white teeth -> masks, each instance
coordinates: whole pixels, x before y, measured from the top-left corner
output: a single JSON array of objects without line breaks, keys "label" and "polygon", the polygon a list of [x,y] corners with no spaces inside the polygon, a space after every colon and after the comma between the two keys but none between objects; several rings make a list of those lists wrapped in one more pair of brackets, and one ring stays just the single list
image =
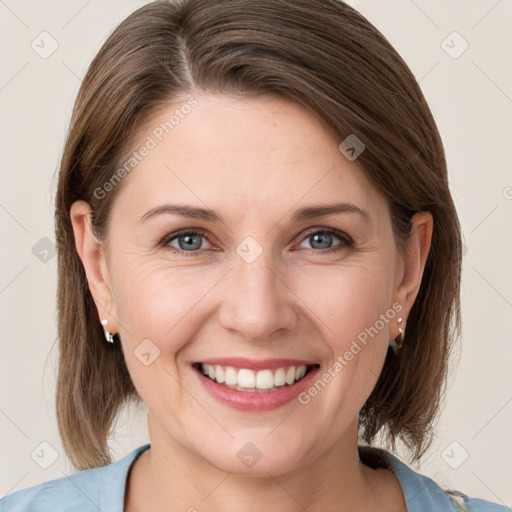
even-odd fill
[{"label": "white teeth", "polygon": [[252,386],[258,389],[270,389],[274,387],[274,379],[273,374],[271,370],[263,370],[257,372],[256,377],[256,386]]},{"label": "white teeth", "polygon": [[307,369],[305,365],[283,368],[279,368],[275,370],[266,369],[257,371],[242,368],[238,370],[230,366],[224,367],[216,365],[201,364],[201,371],[211,379],[221,384],[238,389],[242,388],[245,390],[253,389],[262,390],[268,390],[286,385],[290,385],[304,377],[306,373]]},{"label": "white teeth", "polygon": [[256,380],[256,376],[255,372],[247,369],[240,369],[238,372],[238,386],[245,388],[253,388],[257,386],[255,386]]},{"label": "white teeth", "polygon": [[222,383],[225,381],[225,377],[223,369],[219,366],[216,366],[215,369],[215,378],[218,383]]},{"label": "white teeth", "polygon": [[287,383],[286,382],[286,374],[284,369],[282,368],[278,368],[280,369],[277,369],[274,375],[274,382],[275,386],[282,386]]},{"label": "white teeth", "polygon": [[226,367],[225,376],[225,381],[226,385],[237,385],[238,379],[238,374],[234,368],[232,367]]}]

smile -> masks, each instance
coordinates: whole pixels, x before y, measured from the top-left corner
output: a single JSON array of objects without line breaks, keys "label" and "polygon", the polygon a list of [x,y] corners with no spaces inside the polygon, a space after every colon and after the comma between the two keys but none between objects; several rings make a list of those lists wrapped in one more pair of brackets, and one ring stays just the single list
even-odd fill
[{"label": "smile", "polygon": [[264,369],[257,371],[246,368],[241,368],[237,369],[231,366],[211,365],[202,363],[198,363],[194,366],[211,380],[226,387],[240,391],[253,392],[269,392],[276,391],[283,386],[289,386],[301,380],[315,365],[305,365],[282,367],[275,369]]},{"label": "smile", "polygon": [[241,367],[227,366],[222,364],[194,363],[192,367],[206,393],[224,406],[246,412],[260,412],[273,410],[291,402],[314,381],[315,376],[320,370],[319,364],[281,366],[284,360],[279,363],[280,367],[275,367],[277,360],[269,365],[275,368],[262,367],[262,361],[252,365],[261,367],[257,369],[253,369]]}]

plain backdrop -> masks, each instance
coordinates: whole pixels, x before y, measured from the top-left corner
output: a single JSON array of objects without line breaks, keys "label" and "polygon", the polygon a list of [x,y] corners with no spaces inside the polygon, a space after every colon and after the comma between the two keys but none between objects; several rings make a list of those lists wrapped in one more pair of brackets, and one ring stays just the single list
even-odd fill
[{"label": "plain backdrop", "polygon": [[[411,466],[443,486],[512,506],[512,429],[512,339],[511,330],[512,306],[512,171],[510,160],[512,125],[512,0],[363,0],[350,2],[383,32],[411,68],[429,102],[445,144],[449,167],[450,185],[463,227],[465,248],[462,290],[463,332],[451,365],[446,398],[436,429],[436,440],[420,464]],[[0,0],[1,67],[0,72],[0,227],[1,231],[0,272],[1,351],[0,432],[0,495],[74,472],[62,448],[55,418],[56,334],[56,262],[53,219],[56,172],[75,96],[89,63],[113,28],[132,11],[145,3],[131,0],[71,0],[65,1]],[[116,459],[148,441],[145,410],[132,407],[119,416],[116,433],[110,444]]]}]

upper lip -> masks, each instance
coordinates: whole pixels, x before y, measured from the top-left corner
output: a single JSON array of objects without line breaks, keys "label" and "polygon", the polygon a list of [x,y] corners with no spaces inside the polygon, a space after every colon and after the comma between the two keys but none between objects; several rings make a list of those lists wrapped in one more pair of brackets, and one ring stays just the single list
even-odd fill
[{"label": "upper lip", "polygon": [[270,359],[260,359],[260,360],[244,358],[213,358],[209,359],[200,360],[200,363],[211,365],[228,366],[236,368],[242,368],[254,370],[273,369],[285,367],[306,365],[305,366],[317,365],[317,363],[310,361],[295,359],[276,358]]}]

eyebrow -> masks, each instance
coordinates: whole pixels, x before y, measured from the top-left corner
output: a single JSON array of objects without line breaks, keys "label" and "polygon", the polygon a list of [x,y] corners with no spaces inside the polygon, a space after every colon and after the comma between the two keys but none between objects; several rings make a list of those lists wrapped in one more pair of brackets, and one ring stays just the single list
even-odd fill
[{"label": "eyebrow", "polygon": [[[139,222],[141,223],[149,218],[162,214],[175,214],[183,217],[206,221],[214,223],[217,222],[224,222],[221,216],[210,209],[196,207],[188,205],[166,203],[148,211],[139,218]],[[306,207],[296,211],[292,218],[292,222],[321,217],[333,214],[348,213],[359,214],[367,223],[372,224],[372,218],[367,211],[352,203],[344,202],[315,206]]]}]

